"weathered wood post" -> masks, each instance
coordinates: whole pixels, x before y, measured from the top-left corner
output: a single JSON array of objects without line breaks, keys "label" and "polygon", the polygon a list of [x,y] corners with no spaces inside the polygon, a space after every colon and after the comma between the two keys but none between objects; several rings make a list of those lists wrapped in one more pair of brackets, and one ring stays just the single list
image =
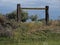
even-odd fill
[{"label": "weathered wood post", "polygon": [[46,25],[48,25],[49,21],[49,6],[46,6],[45,9],[45,17]]},{"label": "weathered wood post", "polygon": [[21,9],[20,4],[17,4],[17,22],[21,22]]}]

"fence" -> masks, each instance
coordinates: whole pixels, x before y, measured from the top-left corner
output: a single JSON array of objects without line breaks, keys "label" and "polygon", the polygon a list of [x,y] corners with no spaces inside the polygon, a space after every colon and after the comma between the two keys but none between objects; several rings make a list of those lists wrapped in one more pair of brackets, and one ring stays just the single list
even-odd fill
[{"label": "fence", "polygon": [[46,26],[48,24],[49,20],[49,6],[45,6],[45,8],[21,8],[21,5],[19,4],[17,4],[17,21],[20,22],[21,22],[21,14],[22,10],[20,9],[32,10],[45,10],[45,18]]}]

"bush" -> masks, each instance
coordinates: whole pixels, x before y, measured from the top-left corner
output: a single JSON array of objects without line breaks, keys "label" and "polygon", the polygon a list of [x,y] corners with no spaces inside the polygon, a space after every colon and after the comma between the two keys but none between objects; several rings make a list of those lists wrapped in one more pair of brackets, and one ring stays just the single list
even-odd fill
[{"label": "bush", "polygon": [[36,21],[37,19],[37,15],[33,15],[29,18],[33,21]]},{"label": "bush", "polygon": [[12,19],[16,19],[17,15],[16,12],[11,12],[13,13],[6,14],[6,15],[9,20]]},{"label": "bush", "polygon": [[21,17],[21,21],[24,22],[28,19],[28,13],[26,12],[22,12]]},{"label": "bush", "polygon": [[6,27],[6,28],[1,25],[0,26],[0,37],[11,37],[13,34],[11,29],[10,31],[10,29]]},{"label": "bush", "polygon": [[0,24],[3,24],[6,20],[6,18],[2,15],[0,15]]},{"label": "bush", "polygon": [[[17,19],[17,15],[16,11],[11,12],[13,13],[6,14],[6,15],[9,20],[13,19],[16,20]],[[21,17],[21,21],[24,22],[28,19],[28,13],[23,11],[22,12]]]}]

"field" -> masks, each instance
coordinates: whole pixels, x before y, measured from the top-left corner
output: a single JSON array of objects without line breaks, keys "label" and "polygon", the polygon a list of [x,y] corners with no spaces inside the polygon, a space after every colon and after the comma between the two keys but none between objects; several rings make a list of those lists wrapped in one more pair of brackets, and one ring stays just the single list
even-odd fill
[{"label": "field", "polygon": [[13,36],[9,37],[0,37],[0,45],[60,45],[60,30],[59,26],[60,28],[60,23],[57,24],[57,22],[51,23],[51,25],[46,26],[44,23],[40,22],[31,22],[27,23],[21,23],[15,24],[17,23],[13,24],[19,26],[15,29],[12,29]]}]

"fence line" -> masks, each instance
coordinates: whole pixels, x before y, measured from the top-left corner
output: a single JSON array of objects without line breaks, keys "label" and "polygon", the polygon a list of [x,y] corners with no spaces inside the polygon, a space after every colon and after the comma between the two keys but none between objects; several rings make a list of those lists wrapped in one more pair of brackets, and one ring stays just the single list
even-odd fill
[{"label": "fence line", "polygon": [[19,4],[17,4],[17,21],[20,22],[21,22],[21,14],[22,10],[20,9],[32,10],[45,10],[45,19],[46,25],[48,25],[49,19],[49,6],[45,6],[45,8],[21,8],[21,5]]}]

